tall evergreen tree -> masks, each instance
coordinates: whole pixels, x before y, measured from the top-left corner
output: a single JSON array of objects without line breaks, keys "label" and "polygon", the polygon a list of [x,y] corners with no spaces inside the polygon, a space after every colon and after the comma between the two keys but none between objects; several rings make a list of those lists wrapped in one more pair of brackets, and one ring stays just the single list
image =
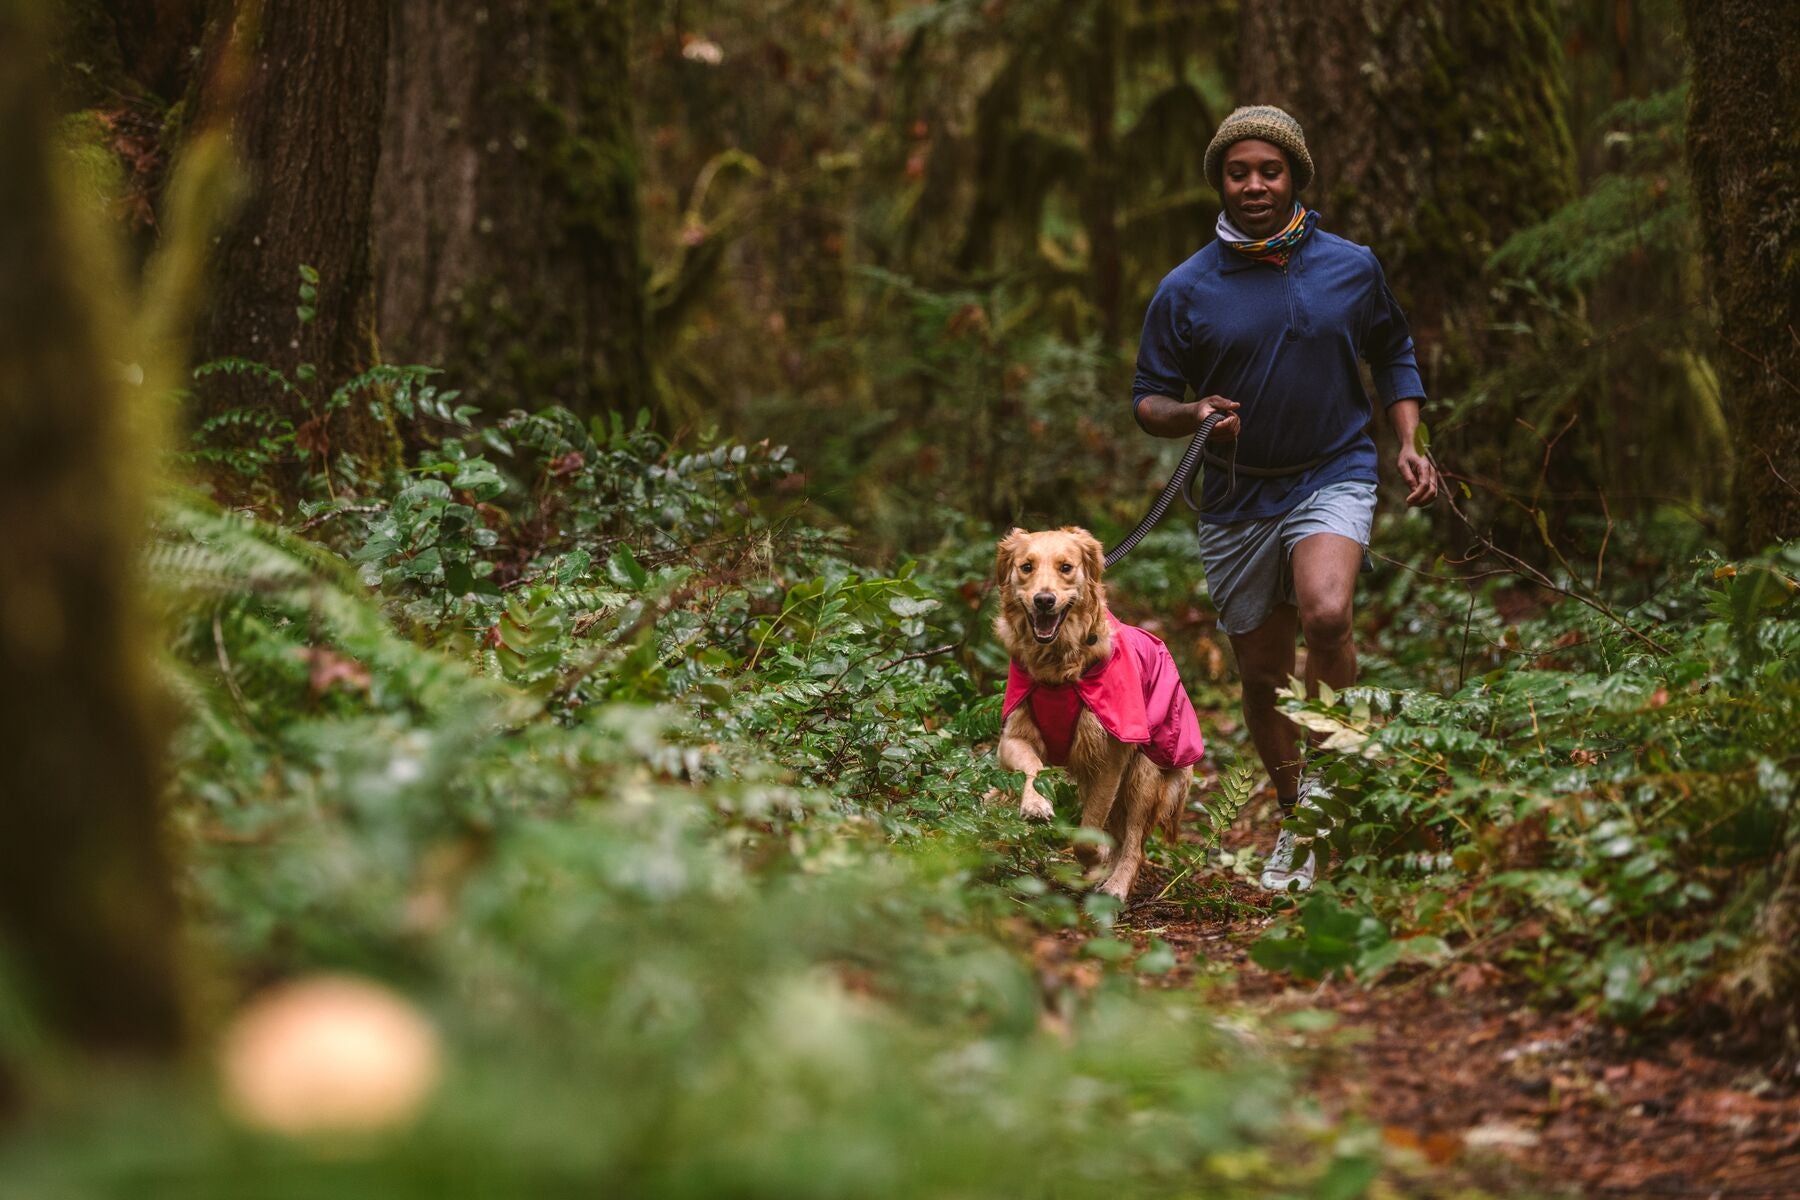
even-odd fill
[{"label": "tall evergreen tree", "polygon": [[628,0],[493,0],[478,7],[450,0],[395,0],[383,157],[376,197],[379,262],[379,322],[388,358],[441,364],[490,408],[559,402],[578,410],[630,409],[649,403],[646,309],[628,61]]},{"label": "tall evergreen tree", "polygon": [[1694,196],[1719,323],[1718,367],[1737,448],[1730,526],[1735,550],[1751,553],[1777,540],[1800,536],[1800,215],[1800,7],[1789,0],[1685,0],[1684,12],[1693,61],[1687,146]]}]

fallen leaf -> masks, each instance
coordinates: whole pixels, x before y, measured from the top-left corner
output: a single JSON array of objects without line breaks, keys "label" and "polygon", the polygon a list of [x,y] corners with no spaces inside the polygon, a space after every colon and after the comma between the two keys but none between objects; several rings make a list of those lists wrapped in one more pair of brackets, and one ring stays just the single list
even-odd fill
[{"label": "fallen leaf", "polygon": [[1454,1134],[1440,1131],[1423,1134],[1411,1129],[1394,1125],[1383,1126],[1382,1139],[1390,1146],[1420,1155],[1433,1165],[1442,1165],[1455,1159],[1461,1152],[1463,1143],[1461,1138]]}]

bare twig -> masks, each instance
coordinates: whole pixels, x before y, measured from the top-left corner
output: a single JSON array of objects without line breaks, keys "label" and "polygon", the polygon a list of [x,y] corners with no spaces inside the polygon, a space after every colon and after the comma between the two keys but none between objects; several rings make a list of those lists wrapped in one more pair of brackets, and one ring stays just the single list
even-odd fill
[{"label": "bare twig", "polygon": [[1532,506],[1536,507],[1542,498],[1543,490],[1547,481],[1551,456],[1556,446],[1577,421],[1579,414],[1578,410],[1571,413],[1568,420],[1553,437],[1546,438],[1535,428],[1521,418],[1515,418],[1516,423],[1527,429],[1543,443],[1543,452],[1539,473],[1532,490]]},{"label": "bare twig", "polygon": [[884,672],[905,662],[919,660],[954,651],[959,647],[956,643],[949,643],[925,650],[909,653],[896,658],[883,665],[879,670]]},{"label": "bare twig", "polygon": [[703,590],[699,585],[690,585],[678,588],[651,604],[646,604],[636,619],[621,631],[608,643],[564,671],[563,676],[548,694],[547,704],[561,701],[571,694],[581,682],[613,656],[618,647],[628,647],[638,635]]},{"label": "bare twig", "polygon": [[[1800,394],[1800,387],[1784,375],[1768,360],[1754,353],[1733,340],[1726,338],[1725,343],[1764,369],[1767,373],[1793,391]],[[1796,340],[1800,342],[1800,334],[1796,334]],[[1790,333],[1794,332],[1790,326]]]},{"label": "bare twig", "polygon": [[[1483,550],[1538,586],[1587,606],[1659,655],[1668,655],[1671,651],[1653,638],[1629,623],[1601,599],[1558,584],[1540,569],[1516,555],[1499,547],[1491,538],[1478,531],[1471,520],[1455,501],[1453,491],[1447,488],[1443,494],[1451,510],[1468,530]],[[1545,537],[1546,545],[1568,571],[1571,579],[1576,578],[1561,551]]]},{"label": "bare twig", "polygon": [[1800,494],[1800,487],[1797,487],[1782,474],[1775,466],[1770,455],[1766,450],[1759,450],[1765,460],[1771,473],[1785,486],[1791,491]]},{"label": "bare twig", "polygon": [[1436,583],[1458,583],[1467,584],[1490,578],[1512,575],[1511,570],[1497,569],[1482,571],[1467,575],[1444,576],[1415,566],[1402,560],[1394,558],[1370,548],[1368,552],[1371,556],[1399,569]]},{"label": "bare twig", "polygon": [[315,515],[298,526],[295,532],[304,533],[334,518],[348,513],[367,514],[379,512],[385,508],[383,504],[338,507]]},{"label": "bare twig", "polygon": [[1476,598],[1475,588],[1470,587],[1469,592],[1469,602],[1465,620],[1465,625],[1459,657],[1458,691],[1463,687],[1466,675],[1466,658]]},{"label": "bare twig", "polygon": [[211,626],[218,661],[227,686],[241,715],[247,724],[254,728],[254,722],[249,712],[247,702],[236,680],[233,668],[227,653],[222,631],[222,622],[219,612],[214,610]]},{"label": "bare twig", "polygon": [[1615,523],[1611,515],[1605,492],[1601,489],[1598,494],[1602,510],[1607,522],[1601,541],[1597,556],[1592,590],[1599,591],[1602,580],[1605,555]]}]

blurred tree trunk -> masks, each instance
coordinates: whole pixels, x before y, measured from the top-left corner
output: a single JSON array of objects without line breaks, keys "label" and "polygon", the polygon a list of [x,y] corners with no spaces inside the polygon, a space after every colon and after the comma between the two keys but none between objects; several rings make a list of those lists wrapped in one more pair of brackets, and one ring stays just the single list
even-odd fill
[{"label": "blurred tree trunk", "polygon": [[48,49],[59,100],[66,109],[81,108],[135,91],[135,82],[126,68],[113,7],[102,0],[59,0],[50,10]]},{"label": "blurred tree trunk", "polygon": [[1800,211],[1800,7],[1791,0],[1685,0],[1684,11],[1692,64],[1687,151],[1711,288],[1719,313],[1719,371],[1738,450],[1729,524],[1735,551],[1748,554],[1778,540],[1800,536],[1800,224],[1794,215]]},{"label": "blurred tree trunk", "polygon": [[159,448],[136,434],[120,381],[125,317],[111,309],[121,291],[115,267],[75,216],[82,205],[59,178],[43,46],[26,19],[34,6],[25,0],[0,0],[0,263],[0,565],[0,724],[8,735],[0,763],[0,944],[47,1025],[92,1048],[154,1050],[172,1048],[182,1033],[176,950],[176,904],[160,832],[158,732],[149,713],[147,629],[137,583],[145,482]]},{"label": "blurred tree trunk", "polygon": [[1465,382],[1478,356],[1491,309],[1483,263],[1504,238],[1556,210],[1572,193],[1574,152],[1562,111],[1561,51],[1555,36],[1553,0],[1375,0],[1367,4],[1321,6],[1302,0],[1268,0],[1241,6],[1238,87],[1240,102],[1281,104],[1302,123],[1318,172],[1303,199],[1321,211],[1325,228],[1372,247],[1413,325],[1428,388],[1436,394]]},{"label": "blurred tree trunk", "polygon": [[[203,415],[276,403],[311,448],[345,449],[384,459],[392,429],[353,403],[332,427],[306,421],[320,412],[320,397],[374,361],[372,274],[370,264],[371,201],[380,141],[388,33],[387,0],[312,0],[308,4],[264,2],[255,29],[245,15],[255,6],[224,0],[207,37],[199,96],[200,124],[219,119],[229,127],[232,147],[250,176],[251,194],[215,251],[211,304],[196,341],[198,361],[235,355],[271,364],[293,378],[301,363],[317,369],[311,405],[243,376],[212,376],[200,391]],[[316,299],[301,301],[301,265],[317,270]]]},{"label": "blurred tree trunk", "polygon": [[1087,124],[1087,167],[1082,189],[1081,208],[1089,245],[1090,298],[1097,312],[1105,346],[1117,345],[1120,336],[1122,268],[1118,219],[1119,195],[1119,149],[1115,126],[1118,103],[1118,62],[1120,51],[1120,14],[1114,0],[1097,0],[1090,8],[1091,25],[1084,68],[1078,75],[1078,86],[1085,91]]},{"label": "blurred tree trunk", "polygon": [[207,0],[55,0],[50,6],[50,51],[59,93],[75,106],[115,103],[137,93],[148,93],[166,101],[181,97],[191,76],[191,50],[202,34]]},{"label": "blurred tree trunk", "polygon": [[161,97],[176,98],[183,94],[191,78],[190,49],[198,43],[204,28],[207,0],[107,0],[126,68],[140,85]]},{"label": "blurred tree trunk", "polygon": [[394,0],[385,138],[377,195],[379,325],[388,359],[443,365],[476,402],[490,409],[560,403],[582,412],[647,407],[651,400],[646,344],[646,300],[628,64],[629,9],[626,0],[492,0],[478,7],[453,0]]}]

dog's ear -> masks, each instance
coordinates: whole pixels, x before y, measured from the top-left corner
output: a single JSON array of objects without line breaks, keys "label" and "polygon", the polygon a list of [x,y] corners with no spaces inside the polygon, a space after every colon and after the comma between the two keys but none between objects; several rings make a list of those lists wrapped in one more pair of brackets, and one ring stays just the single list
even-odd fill
[{"label": "dog's ear", "polygon": [[1015,553],[1021,541],[1026,535],[1026,531],[1015,526],[1008,534],[997,543],[997,552],[994,578],[997,585],[1004,584],[1011,575],[1014,564]]}]

